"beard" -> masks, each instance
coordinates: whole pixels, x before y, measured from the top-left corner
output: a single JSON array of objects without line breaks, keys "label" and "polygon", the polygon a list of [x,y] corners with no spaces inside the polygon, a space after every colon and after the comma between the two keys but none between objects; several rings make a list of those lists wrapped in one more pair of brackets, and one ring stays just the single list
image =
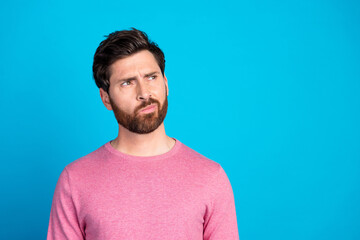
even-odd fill
[{"label": "beard", "polygon": [[[114,114],[116,119],[119,124],[133,133],[144,134],[150,133],[157,129],[163,122],[165,118],[167,112],[168,102],[167,97],[167,93],[165,99],[162,105],[160,103],[157,99],[149,98],[146,102],[142,102],[139,106],[135,108],[133,114],[129,114],[125,112],[117,106],[113,102],[110,97],[110,103],[113,109]],[[138,114],[139,110],[151,104],[157,104],[157,111],[145,114]]]}]

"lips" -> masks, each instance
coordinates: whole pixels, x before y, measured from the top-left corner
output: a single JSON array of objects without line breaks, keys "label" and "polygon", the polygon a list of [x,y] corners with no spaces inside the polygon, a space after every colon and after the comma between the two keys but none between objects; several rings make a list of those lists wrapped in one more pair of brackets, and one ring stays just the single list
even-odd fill
[{"label": "lips", "polygon": [[148,106],[141,109],[139,112],[149,112],[153,111],[156,107],[156,104],[152,104]]}]

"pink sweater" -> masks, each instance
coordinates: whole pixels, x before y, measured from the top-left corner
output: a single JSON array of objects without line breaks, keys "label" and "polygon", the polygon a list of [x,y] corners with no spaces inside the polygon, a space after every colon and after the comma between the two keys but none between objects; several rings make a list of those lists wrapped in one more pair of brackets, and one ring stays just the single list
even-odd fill
[{"label": "pink sweater", "polygon": [[168,152],[164,154],[150,157],[138,157],[124,154],[113,148],[109,142],[93,152],[71,163],[62,171],[55,189],[50,216],[47,240],[78,240],[82,239],[93,240],[220,240],[239,240],[234,199],[232,188],[227,176],[222,167],[217,163],[208,159],[176,140],[175,146]]}]

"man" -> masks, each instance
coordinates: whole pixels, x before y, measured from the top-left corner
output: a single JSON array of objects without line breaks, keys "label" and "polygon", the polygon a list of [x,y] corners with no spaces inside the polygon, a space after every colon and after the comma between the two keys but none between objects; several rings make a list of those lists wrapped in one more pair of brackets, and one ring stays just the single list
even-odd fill
[{"label": "man", "polygon": [[83,239],[92,240],[146,240],[150,239],[173,240],[234,240],[239,239],[233,193],[230,183],[222,167],[217,163],[206,158],[183,144],[179,141],[166,135],[163,121],[167,111],[168,82],[164,73],[165,65],[164,54],[156,44],[150,41],[145,33],[138,30],[134,29],[127,31],[119,31],[112,33],[100,44],[94,56],[93,73],[103,103],[107,109],[112,110],[119,125],[117,138],[108,142],[93,152],[67,165],[60,176],[54,194],[48,230],[47,240],[60,240],[64,239],[75,240]]}]

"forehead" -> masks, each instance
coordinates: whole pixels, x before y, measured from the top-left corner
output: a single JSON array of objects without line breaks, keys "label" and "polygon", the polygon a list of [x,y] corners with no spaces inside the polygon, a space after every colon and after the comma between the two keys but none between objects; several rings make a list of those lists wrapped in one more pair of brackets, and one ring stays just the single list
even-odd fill
[{"label": "forehead", "polygon": [[127,57],[116,61],[109,67],[110,73],[110,79],[115,78],[124,78],[133,77],[139,74],[144,75],[150,72],[160,71],[160,67],[159,67],[155,58],[152,53],[147,50],[143,50]]}]

